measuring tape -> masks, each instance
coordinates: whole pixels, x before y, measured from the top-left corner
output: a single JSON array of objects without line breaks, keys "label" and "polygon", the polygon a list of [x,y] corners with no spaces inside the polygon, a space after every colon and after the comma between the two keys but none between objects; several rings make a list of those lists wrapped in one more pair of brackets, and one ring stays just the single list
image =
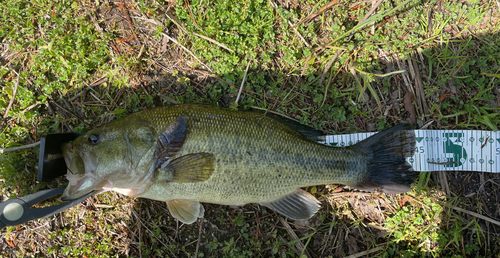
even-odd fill
[{"label": "measuring tape", "polygon": [[[471,171],[500,173],[500,131],[496,132],[475,130],[414,130],[416,138],[415,155],[406,159],[412,166],[415,171]],[[357,134],[335,135],[327,135],[324,144],[339,147],[343,147],[352,145],[367,138],[376,133],[355,133]]]}]

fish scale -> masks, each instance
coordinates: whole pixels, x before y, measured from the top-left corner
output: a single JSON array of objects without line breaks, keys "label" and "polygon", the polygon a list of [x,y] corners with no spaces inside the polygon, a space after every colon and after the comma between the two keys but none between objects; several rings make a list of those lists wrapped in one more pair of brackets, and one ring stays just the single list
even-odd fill
[{"label": "fish scale", "polygon": [[251,112],[236,112],[225,109],[210,109],[210,116],[205,116],[207,110],[203,105],[198,109],[181,107],[176,110],[171,110],[171,115],[165,115],[155,109],[151,109],[144,112],[144,117],[152,122],[154,128],[159,131],[167,125],[173,123],[177,117],[183,115],[187,116],[188,126],[188,132],[185,143],[174,159],[187,154],[205,152],[214,153],[217,162],[215,171],[211,178],[203,182],[188,184],[174,182],[169,184],[157,183],[152,185],[150,190],[139,197],[151,198],[155,195],[164,196],[164,200],[177,199],[197,199],[202,202],[206,202],[222,204],[239,204],[260,202],[272,199],[278,199],[297,190],[301,186],[310,186],[335,182],[343,184],[353,183],[363,177],[361,171],[348,171],[346,164],[358,164],[355,152],[346,148],[342,149],[332,147],[305,140],[296,132],[270,118]]},{"label": "fish scale", "polygon": [[136,113],[91,130],[62,148],[69,170],[67,178],[70,182],[61,199],[77,198],[93,190],[104,191],[116,191],[127,195],[165,201],[171,214],[184,223],[192,223],[203,214],[203,207],[200,202],[233,205],[242,205],[248,203],[259,203],[292,219],[308,219],[318,211],[319,203],[315,197],[300,188],[309,186],[332,183],[349,185],[363,190],[396,193],[408,191],[410,185],[417,175],[406,162],[406,158],[413,155],[415,140],[409,125],[402,124],[377,134],[353,146],[341,148],[316,143],[321,133],[299,123],[270,114],[254,111],[235,111],[225,108],[194,104],[184,104],[153,108]]}]

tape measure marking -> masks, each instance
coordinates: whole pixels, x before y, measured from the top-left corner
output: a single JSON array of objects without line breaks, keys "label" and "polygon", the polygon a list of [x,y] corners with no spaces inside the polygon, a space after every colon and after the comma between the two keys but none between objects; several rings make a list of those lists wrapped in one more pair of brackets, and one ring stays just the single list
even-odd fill
[{"label": "tape measure marking", "polygon": [[[415,154],[407,159],[415,171],[474,171],[483,172],[500,173],[500,132],[473,130],[414,130],[416,138]],[[352,145],[367,138],[376,133],[355,133],[357,134],[335,135],[330,135],[326,136],[326,141],[321,143],[337,147],[344,147]]]}]

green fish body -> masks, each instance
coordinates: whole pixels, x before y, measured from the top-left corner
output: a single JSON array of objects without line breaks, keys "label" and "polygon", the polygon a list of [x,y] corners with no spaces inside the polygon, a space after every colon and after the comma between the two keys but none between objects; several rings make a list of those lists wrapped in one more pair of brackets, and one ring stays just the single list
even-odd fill
[{"label": "green fish body", "polygon": [[300,187],[332,183],[343,184],[370,191],[398,193],[407,191],[416,174],[406,162],[406,157],[412,156],[415,144],[414,136],[407,125],[401,125],[382,132],[351,147],[339,148],[317,143],[320,133],[308,127],[274,115],[253,111],[233,111],[229,109],[204,105],[184,104],[147,109],[94,129],[63,147],[67,165],[70,184],[63,195],[63,199],[72,199],[94,190],[106,191],[113,190],[127,195],[165,201],[173,216],[186,223],[193,223],[203,212],[202,202],[230,205],[242,205],[248,203],[259,203],[293,219],[308,219],[319,209],[318,201]]}]

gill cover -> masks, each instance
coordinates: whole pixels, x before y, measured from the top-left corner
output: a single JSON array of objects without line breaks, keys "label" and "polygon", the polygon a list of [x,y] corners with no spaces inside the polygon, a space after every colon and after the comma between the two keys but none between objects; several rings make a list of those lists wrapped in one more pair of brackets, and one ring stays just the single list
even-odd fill
[{"label": "gill cover", "polygon": [[133,194],[139,192],[148,182],[154,170],[154,154],[157,139],[154,132],[145,121],[138,116],[129,116],[94,129],[63,146],[63,154],[69,170],[67,176],[69,183],[61,198],[65,201],[80,197],[93,190],[104,191],[116,188],[121,189],[134,188]]}]

